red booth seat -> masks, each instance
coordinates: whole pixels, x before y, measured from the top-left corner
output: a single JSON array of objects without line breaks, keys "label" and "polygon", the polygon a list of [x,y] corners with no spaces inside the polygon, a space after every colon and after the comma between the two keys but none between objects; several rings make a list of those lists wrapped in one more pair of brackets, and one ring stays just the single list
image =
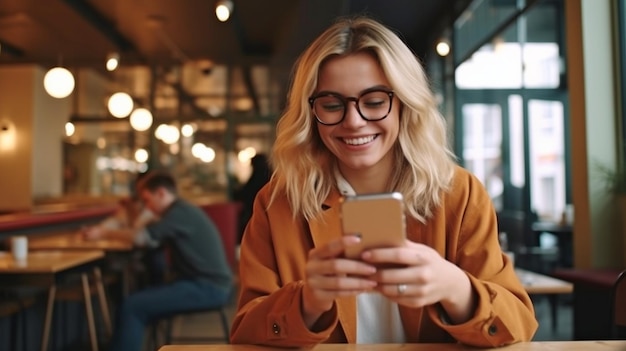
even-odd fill
[{"label": "red booth seat", "polygon": [[214,203],[200,206],[216,225],[220,233],[227,259],[232,268],[236,267],[236,256],[235,252],[238,233],[238,219],[241,209],[241,203],[232,201],[226,202]]}]

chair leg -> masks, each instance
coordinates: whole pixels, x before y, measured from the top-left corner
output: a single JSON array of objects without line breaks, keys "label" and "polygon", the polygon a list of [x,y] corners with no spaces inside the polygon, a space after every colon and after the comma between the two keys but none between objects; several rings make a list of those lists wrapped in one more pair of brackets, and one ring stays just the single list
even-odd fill
[{"label": "chair leg", "polygon": [[550,307],[551,314],[552,330],[554,334],[557,330],[558,326],[558,316],[557,318],[558,302],[557,295],[555,294],[550,294],[548,296]]},{"label": "chair leg", "polygon": [[[9,346],[11,350],[17,350],[17,345],[18,333],[20,332],[19,327],[19,316],[20,312],[18,311],[18,312],[13,314],[10,318],[10,333]],[[25,330],[21,331],[25,333]]]},{"label": "chair leg", "polygon": [[175,317],[170,317],[165,319],[165,331],[166,329],[165,336],[165,344],[167,345],[172,343],[173,326],[173,322]]},{"label": "chair leg", "polygon": [[92,351],[98,351],[98,345],[97,336],[95,328],[95,323],[93,310],[90,292],[90,288],[88,278],[84,272],[81,276],[83,291],[84,300],[87,318],[90,340],[92,347]]},{"label": "chair leg", "polygon": [[50,334],[50,329],[52,316],[54,309],[54,303],[56,291],[56,284],[49,287],[48,295],[47,304],[44,323],[41,346],[41,351],[47,351],[48,347],[48,343]]},{"label": "chair leg", "polygon": [[222,307],[219,311],[221,321],[225,339],[225,343],[228,344],[230,343],[229,336],[229,326],[225,311]]},{"label": "chair leg", "polygon": [[94,270],[94,274],[97,291],[101,311],[105,326],[107,336],[109,339],[112,335],[112,326],[106,294],[103,283],[103,280],[101,271],[97,266]]}]

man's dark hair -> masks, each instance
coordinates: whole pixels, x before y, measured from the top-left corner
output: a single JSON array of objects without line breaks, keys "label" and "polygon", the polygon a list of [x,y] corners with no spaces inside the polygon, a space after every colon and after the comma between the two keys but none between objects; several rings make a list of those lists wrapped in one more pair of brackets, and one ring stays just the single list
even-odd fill
[{"label": "man's dark hair", "polygon": [[147,190],[153,192],[162,187],[169,191],[170,193],[175,194],[177,193],[176,184],[175,180],[169,173],[162,171],[152,171],[142,178],[139,184],[139,190]]}]

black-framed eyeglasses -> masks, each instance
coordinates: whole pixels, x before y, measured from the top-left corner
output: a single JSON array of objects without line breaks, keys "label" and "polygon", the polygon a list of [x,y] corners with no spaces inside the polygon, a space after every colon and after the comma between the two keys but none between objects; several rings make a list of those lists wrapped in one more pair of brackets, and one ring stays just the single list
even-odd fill
[{"label": "black-framed eyeglasses", "polygon": [[309,102],[317,121],[324,125],[335,125],[341,123],[344,119],[346,114],[348,102],[355,101],[357,111],[362,118],[367,121],[378,121],[387,117],[391,110],[394,93],[390,90],[377,88],[363,92],[359,97],[346,97],[336,93],[328,92],[323,92],[309,98]]}]

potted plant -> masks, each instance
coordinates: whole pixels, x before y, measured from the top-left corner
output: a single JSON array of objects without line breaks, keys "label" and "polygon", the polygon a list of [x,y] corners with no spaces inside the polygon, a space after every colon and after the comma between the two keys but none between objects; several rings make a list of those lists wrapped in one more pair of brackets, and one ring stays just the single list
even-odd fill
[{"label": "potted plant", "polygon": [[610,168],[605,165],[600,163],[596,163],[596,169],[605,183],[605,187],[608,192],[618,198],[626,198],[626,172],[623,167],[618,167],[614,169]]}]

